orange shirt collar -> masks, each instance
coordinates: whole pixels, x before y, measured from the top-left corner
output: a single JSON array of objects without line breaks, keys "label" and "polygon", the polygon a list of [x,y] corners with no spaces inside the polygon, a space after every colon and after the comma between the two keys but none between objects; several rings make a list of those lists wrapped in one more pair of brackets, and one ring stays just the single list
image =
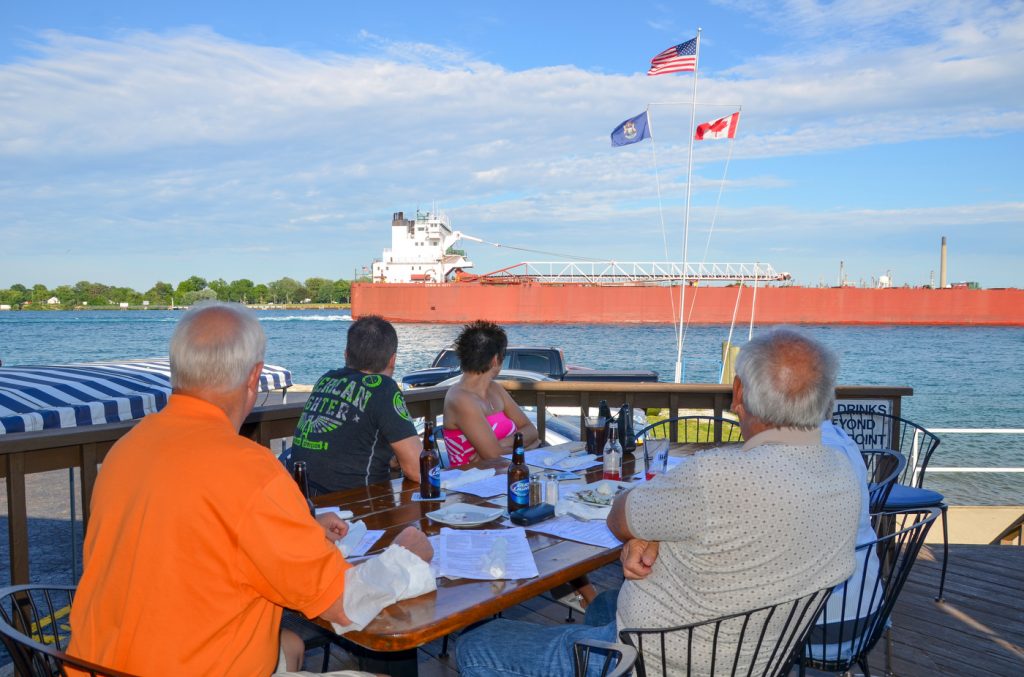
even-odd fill
[{"label": "orange shirt collar", "polygon": [[169,413],[220,420],[226,425],[233,428],[230,420],[222,408],[207,401],[193,396],[177,393],[172,393],[163,411]]}]

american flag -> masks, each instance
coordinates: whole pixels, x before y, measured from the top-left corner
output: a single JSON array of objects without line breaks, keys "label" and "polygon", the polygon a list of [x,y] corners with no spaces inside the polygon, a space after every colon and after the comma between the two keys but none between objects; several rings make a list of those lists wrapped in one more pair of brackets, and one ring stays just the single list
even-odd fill
[{"label": "american flag", "polygon": [[697,37],[688,41],[667,49],[652,58],[648,76],[652,76],[685,71],[695,71],[697,58],[696,54],[697,48]]}]

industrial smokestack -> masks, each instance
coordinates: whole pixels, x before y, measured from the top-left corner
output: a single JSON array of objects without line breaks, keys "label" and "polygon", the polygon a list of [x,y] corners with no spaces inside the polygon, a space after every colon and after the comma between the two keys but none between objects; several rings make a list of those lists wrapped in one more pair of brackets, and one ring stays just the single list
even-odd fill
[{"label": "industrial smokestack", "polygon": [[940,273],[939,278],[939,288],[946,288],[947,284],[947,241],[945,235],[941,239]]}]

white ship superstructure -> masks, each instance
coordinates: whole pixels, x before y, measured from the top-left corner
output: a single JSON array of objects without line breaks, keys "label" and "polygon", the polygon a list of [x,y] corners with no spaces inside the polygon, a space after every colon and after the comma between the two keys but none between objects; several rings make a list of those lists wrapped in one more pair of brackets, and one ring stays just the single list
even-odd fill
[{"label": "white ship superstructure", "polygon": [[445,282],[457,271],[473,267],[473,263],[466,258],[464,252],[453,250],[453,245],[464,237],[462,233],[451,229],[447,217],[442,213],[416,211],[415,220],[404,219],[404,212],[394,213],[392,223],[392,247],[383,251],[382,260],[373,262],[372,273],[373,281],[391,283],[426,282]]}]

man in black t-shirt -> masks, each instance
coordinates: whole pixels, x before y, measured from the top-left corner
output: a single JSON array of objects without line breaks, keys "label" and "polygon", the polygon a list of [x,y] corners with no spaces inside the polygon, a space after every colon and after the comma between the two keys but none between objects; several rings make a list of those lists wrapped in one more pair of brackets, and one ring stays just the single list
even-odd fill
[{"label": "man in black t-shirt", "polygon": [[344,368],[329,371],[316,382],[295,430],[292,451],[292,461],[306,461],[309,480],[325,490],[333,491],[389,480],[391,458],[396,457],[406,478],[419,482],[418,465],[421,443],[410,417],[401,390],[392,378],[397,350],[397,335],[393,325],[378,316],[368,316],[355,321],[348,329]]}]

